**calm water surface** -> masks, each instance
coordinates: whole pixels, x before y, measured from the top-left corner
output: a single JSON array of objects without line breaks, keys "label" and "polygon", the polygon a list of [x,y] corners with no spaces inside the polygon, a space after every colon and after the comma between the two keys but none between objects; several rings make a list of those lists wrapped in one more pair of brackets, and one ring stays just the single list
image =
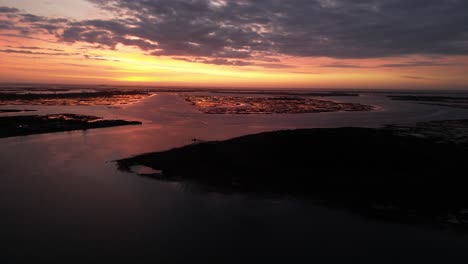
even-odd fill
[{"label": "calm water surface", "polygon": [[361,126],[376,127],[384,124],[407,123],[421,121],[468,118],[468,110],[420,105],[409,102],[390,101],[383,95],[366,94],[360,97],[332,98],[349,102],[358,102],[382,106],[382,110],[377,112],[288,115],[205,115],[198,112],[176,95],[162,93],[136,104],[119,109],[103,107],[47,107],[29,106],[23,108],[38,109],[38,114],[55,113],[75,113],[144,121],[144,126],[111,128],[0,139],[0,232],[2,243],[0,263],[13,263],[45,260],[51,263],[89,262],[102,261],[118,263],[126,261],[138,263],[144,260],[166,262],[182,262],[217,261],[221,263],[314,261],[342,263],[347,262],[382,263],[446,263],[468,256],[468,236],[445,230],[437,230],[377,221],[340,210],[320,207],[312,201],[290,198],[272,198],[238,194],[229,195],[198,192],[180,184],[160,182],[117,171],[113,160],[146,152],[162,150],[189,144],[193,138],[205,140],[220,140],[252,133],[282,129],[317,127]]}]

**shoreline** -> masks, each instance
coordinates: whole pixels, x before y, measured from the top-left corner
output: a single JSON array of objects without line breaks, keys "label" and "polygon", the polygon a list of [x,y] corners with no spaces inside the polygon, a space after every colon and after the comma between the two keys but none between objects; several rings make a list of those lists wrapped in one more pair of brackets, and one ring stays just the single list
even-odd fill
[{"label": "shoreline", "polygon": [[34,112],[38,110],[22,109],[0,109],[0,114],[7,113],[15,113],[30,112]]},{"label": "shoreline", "polygon": [[52,114],[50,115],[15,116],[8,116],[0,117],[0,125],[2,128],[0,131],[0,138],[4,138],[30,135],[51,133],[102,128],[131,125],[141,125],[142,123],[138,121],[114,120],[106,120],[95,116],[91,116],[71,114]]},{"label": "shoreline", "polygon": [[137,102],[139,102],[153,95],[149,92],[132,90],[128,91],[114,91],[77,92],[69,93],[49,93],[45,94],[37,93],[26,93],[22,94],[12,93],[0,93],[0,105],[16,106],[19,105],[32,105],[30,106],[38,105],[53,106],[57,105],[64,106],[95,106],[100,105],[107,106],[128,105]]},{"label": "shoreline", "polygon": [[356,103],[347,103],[331,100],[294,96],[284,96],[252,97],[229,96],[207,95],[202,96],[198,95],[182,95],[182,99],[204,114],[235,114],[239,115],[260,114],[295,114],[318,113],[343,112],[359,112],[376,111],[377,107]]},{"label": "shoreline", "polygon": [[[132,166],[144,166],[159,172],[153,174],[144,172],[138,175],[164,181],[173,181],[191,185],[197,185],[211,192],[243,193],[284,195],[296,197],[310,197],[328,206],[344,208],[363,214],[400,222],[441,226],[449,226],[468,231],[468,199],[464,194],[464,188],[468,183],[468,178],[464,177],[464,172],[468,170],[465,158],[468,154],[468,141],[465,137],[452,139],[450,133],[445,139],[446,130],[461,127],[468,130],[468,120],[452,120],[452,121],[420,123],[406,126],[389,126],[382,128],[331,128],[288,130],[276,131],[244,136],[224,141],[202,142],[166,151],[144,154],[116,161],[118,168],[123,171],[132,172]],[[410,135],[414,132],[426,131],[421,135]]]}]

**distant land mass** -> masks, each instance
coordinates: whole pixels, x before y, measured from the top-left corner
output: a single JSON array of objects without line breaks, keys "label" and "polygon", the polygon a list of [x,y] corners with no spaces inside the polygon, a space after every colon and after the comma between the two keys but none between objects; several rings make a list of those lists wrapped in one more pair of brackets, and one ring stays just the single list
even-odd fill
[{"label": "distant land mass", "polygon": [[110,127],[129,125],[139,125],[143,123],[136,121],[112,120],[104,120],[98,117],[72,114],[52,114],[42,116],[38,115],[30,116],[10,116],[0,117],[0,124],[1,128],[0,133],[0,138],[38,134],[68,131],[81,130]]},{"label": "distant land mass", "polygon": [[0,93],[0,105],[61,105],[65,106],[80,105],[84,106],[105,105],[119,105],[135,103],[151,95],[150,93],[142,91],[130,90],[132,91],[121,91],[115,90],[107,91],[75,92],[63,93],[63,92],[68,90],[61,91],[62,93],[58,92],[55,90],[47,90],[46,93],[39,93],[36,91],[21,90],[23,93]]},{"label": "distant land mass", "polygon": [[[197,185],[204,190],[219,192],[246,192],[262,194],[309,196],[327,205],[344,208],[388,220],[437,226],[453,226],[468,231],[468,198],[466,194],[468,164],[466,160],[468,153],[468,120],[449,120],[451,121],[429,122],[408,125],[390,126],[378,129],[366,128],[342,128],[287,130],[250,135],[219,142],[201,142],[194,140],[195,144],[162,152],[145,154],[117,161],[119,168],[125,171],[132,171],[135,166],[144,166],[152,168],[155,172],[144,172],[139,175],[165,181],[179,181],[189,185]],[[457,131],[457,133],[447,133],[447,131]]]}]

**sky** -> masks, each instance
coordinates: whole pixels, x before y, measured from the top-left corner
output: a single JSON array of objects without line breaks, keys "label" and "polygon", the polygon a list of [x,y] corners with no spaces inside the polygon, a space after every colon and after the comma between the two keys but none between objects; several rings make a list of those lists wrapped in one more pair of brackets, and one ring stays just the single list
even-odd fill
[{"label": "sky", "polygon": [[353,0],[174,0],[0,0],[0,82],[144,85],[198,87],[310,88],[419,89],[468,89],[468,0]]}]

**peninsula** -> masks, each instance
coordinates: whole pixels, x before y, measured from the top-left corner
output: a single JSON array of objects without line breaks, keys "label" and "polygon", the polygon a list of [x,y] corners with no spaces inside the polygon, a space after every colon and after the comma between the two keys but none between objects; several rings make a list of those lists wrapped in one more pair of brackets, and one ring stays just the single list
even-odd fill
[{"label": "peninsula", "polygon": [[[468,230],[468,200],[466,193],[468,164],[466,160],[468,153],[467,137],[461,137],[460,133],[467,133],[468,120],[449,120],[451,121],[421,123],[405,126],[390,126],[378,129],[368,128],[340,128],[287,130],[250,135],[219,142],[202,142],[162,152],[145,154],[117,161],[119,169],[131,172],[134,166],[144,166],[153,169],[154,173],[142,173],[139,175],[167,181],[178,181],[199,186],[207,190],[218,192],[249,192],[259,194],[306,196],[325,204],[397,221],[456,226]],[[446,131],[457,129],[456,137]]]},{"label": "peninsula", "polygon": [[0,138],[19,136],[57,132],[80,130],[130,125],[141,125],[142,123],[138,121],[112,120],[105,120],[99,117],[73,114],[53,114],[49,115],[16,116],[10,116],[0,117]]}]

